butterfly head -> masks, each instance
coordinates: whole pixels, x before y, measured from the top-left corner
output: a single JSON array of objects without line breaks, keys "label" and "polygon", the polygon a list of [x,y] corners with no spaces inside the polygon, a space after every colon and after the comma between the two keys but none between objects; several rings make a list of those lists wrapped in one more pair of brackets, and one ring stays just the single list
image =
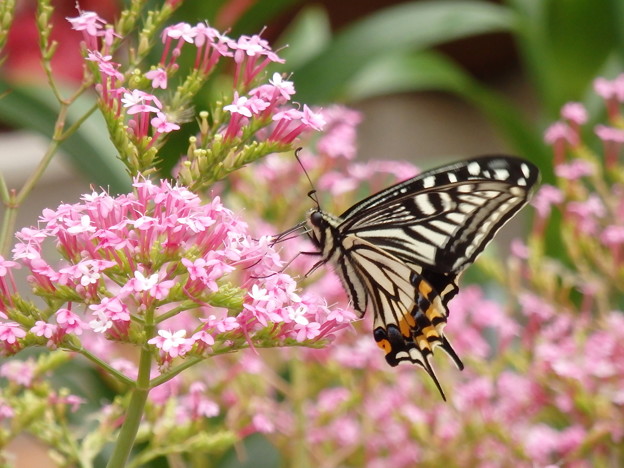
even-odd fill
[{"label": "butterfly head", "polygon": [[328,226],[323,213],[317,207],[309,211],[307,218],[307,223],[309,228],[308,233],[314,245],[322,251],[326,240],[326,230]]},{"label": "butterfly head", "polygon": [[317,206],[309,211],[307,216],[308,234],[315,245],[320,251],[325,258],[329,258],[334,253],[337,243],[341,238],[338,227],[342,221],[339,217],[332,215],[323,211]]}]

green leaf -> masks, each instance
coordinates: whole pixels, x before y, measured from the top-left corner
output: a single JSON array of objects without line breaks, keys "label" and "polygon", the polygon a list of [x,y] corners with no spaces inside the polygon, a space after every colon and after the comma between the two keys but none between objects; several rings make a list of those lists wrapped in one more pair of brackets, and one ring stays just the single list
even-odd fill
[{"label": "green leaf", "polygon": [[[254,34],[259,33],[262,28],[275,22],[278,17],[302,2],[302,0],[266,0],[262,1],[251,2],[251,6],[233,26],[232,30],[231,37],[236,37],[241,34]],[[236,2],[228,2],[230,5]]]},{"label": "green leaf", "polygon": [[295,70],[295,81],[298,92],[297,97],[303,102],[313,103],[326,102],[343,96],[345,92],[345,83],[372,60],[379,56],[401,49],[421,49],[463,37],[481,33],[506,30],[511,27],[511,17],[507,8],[483,2],[469,1],[431,1],[400,4],[381,11],[353,24],[341,33],[313,59]]},{"label": "green leaf", "polygon": [[437,89],[441,89],[463,94],[462,92],[468,84],[469,78],[467,74],[437,53],[429,51],[410,52],[406,51],[398,51],[393,53],[377,57],[365,65],[345,86],[345,96],[348,101],[356,101],[386,94]]},{"label": "green leaf", "polygon": [[[130,185],[130,181],[122,163],[116,157],[117,152],[108,138],[105,122],[97,110],[61,145],[61,150],[79,170],[85,174],[95,185],[105,187],[113,193],[128,192]],[[10,87],[4,82],[0,82],[0,93],[7,92],[0,102],[0,121],[14,128],[25,128],[51,138],[58,113],[58,104],[50,90],[39,87]],[[85,95],[74,103],[69,109],[66,128],[79,119],[95,105],[94,97]]]},{"label": "green leaf", "polygon": [[279,39],[278,44],[285,46],[278,54],[287,61],[281,68],[288,71],[300,67],[317,55],[329,44],[331,37],[331,33],[329,21],[326,11],[322,8],[318,6],[309,6],[302,11],[290,24]]},{"label": "green leaf", "polygon": [[543,107],[544,116],[548,121],[558,118],[560,108],[567,101],[582,99],[591,83],[614,51],[619,49],[621,61],[624,54],[622,50],[622,32],[617,30],[622,24],[622,2],[618,0],[507,0],[514,12],[515,20],[515,35],[525,67],[530,75]]},{"label": "green leaf", "polygon": [[412,52],[398,51],[377,58],[369,63],[345,85],[347,99],[354,100],[398,92],[409,92],[427,90],[443,91],[453,93],[470,102],[482,111],[504,136],[516,153],[525,157],[542,168],[544,180],[549,181],[554,180],[549,164],[542,164],[548,160],[550,154],[543,143],[540,135],[532,125],[521,116],[515,106],[502,96],[481,85],[460,68],[438,53],[431,51]]}]

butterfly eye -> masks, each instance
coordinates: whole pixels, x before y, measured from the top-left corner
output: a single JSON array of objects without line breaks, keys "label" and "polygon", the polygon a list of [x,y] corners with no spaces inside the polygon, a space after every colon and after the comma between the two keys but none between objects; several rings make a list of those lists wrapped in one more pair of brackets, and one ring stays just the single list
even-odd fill
[{"label": "butterfly eye", "polygon": [[311,224],[315,226],[316,227],[320,227],[322,226],[324,222],[323,215],[318,211],[314,211],[309,217]]}]

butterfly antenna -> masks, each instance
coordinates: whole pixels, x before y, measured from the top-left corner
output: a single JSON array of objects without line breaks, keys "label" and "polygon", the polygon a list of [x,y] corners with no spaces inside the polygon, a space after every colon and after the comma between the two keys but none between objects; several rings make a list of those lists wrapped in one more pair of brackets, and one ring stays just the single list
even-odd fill
[{"label": "butterfly antenna", "polygon": [[299,154],[302,149],[301,146],[295,150],[295,156],[305,175],[310,185],[311,189],[308,193],[308,197],[312,199],[320,210],[320,206],[319,202],[314,185],[300,158]]}]

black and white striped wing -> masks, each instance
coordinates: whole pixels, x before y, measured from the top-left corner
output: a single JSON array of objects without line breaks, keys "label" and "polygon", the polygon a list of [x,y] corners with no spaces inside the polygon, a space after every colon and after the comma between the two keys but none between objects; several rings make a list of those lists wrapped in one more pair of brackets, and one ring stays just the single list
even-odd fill
[{"label": "black and white striped wing", "polygon": [[474,261],[492,239],[497,231],[528,201],[532,188],[538,180],[539,172],[536,167],[524,160],[509,157],[491,156],[448,165],[431,171],[391,187],[360,202],[341,215],[340,233],[353,234],[390,253],[416,268],[423,267],[437,272],[458,274]]},{"label": "black and white striped wing", "polygon": [[458,368],[463,369],[463,364],[444,335],[443,330],[447,321],[447,308],[434,288],[420,275],[400,260],[356,236],[345,236],[342,241],[342,256],[337,260],[338,266],[337,273],[341,278],[349,295],[354,308],[362,313],[370,306],[374,311],[374,337],[379,347],[384,351],[387,362],[393,366],[406,362],[418,364],[429,374],[443,397],[444,393],[434,371],[430,360],[435,348],[440,347],[452,358]]},{"label": "black and white striped wing", "polygon": [[374,311],[374,339],[385,352],[387,362],[394,366],[402,362],[410,362],[422,366],[432,378],[443,396],[442,390],[430,363],[431,354],[437,346],[446,351],[460,369],[464,367],[443,333],[448,317],[448,302],[458,292],[457,277],[482,251],[498,230],[526,204],[539,177],[537,168],[525,160],[502,156],[489,156],[448,165],[432,170],[382,191],[356,204],[340,216],[334,216],[317,209],[312,211],[308,219],[310,237],[320,251],[321,263],[329,262],[334,265],[355,310],[363,316],[368,308]]}]

